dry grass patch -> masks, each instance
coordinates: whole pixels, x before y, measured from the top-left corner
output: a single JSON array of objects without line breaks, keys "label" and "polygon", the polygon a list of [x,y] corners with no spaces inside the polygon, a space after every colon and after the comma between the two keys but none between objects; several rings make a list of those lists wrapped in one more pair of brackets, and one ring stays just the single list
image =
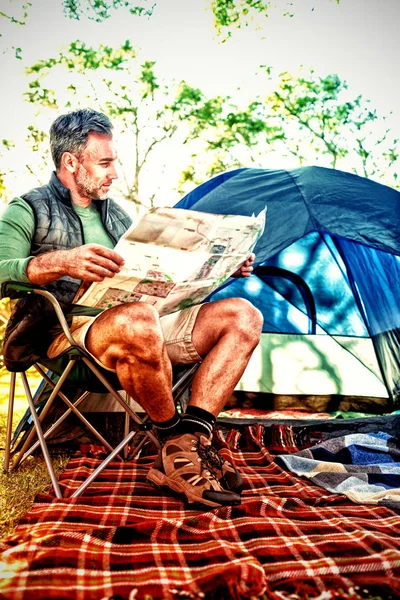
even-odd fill
[{"label": "dry grass patch", "polygon": [[[41,455],[29,457],[18,469],[7,474],[3,473],[3,464],[6,433],[7,407],[8,393],[6,396],[2,395],[0,402],[0,444],[1,450],[0,495],[0,540],[12,533],[15,529],[20,519],[31,507],[37,494],[49,490],[51,486],[51,480],[46,468],[45,462]],[[53,463],[57,478],[63,472],[70,456],[64,453],[52,456]],[[18,407],[14,412],[13,421],[13,431],[26,409]]]},{"label": "dry grass patch", "polygon": [[[1,474],[0,479],[0,540],[12,533],[13,533],[21,517],[28,512],[32,505],[37,494],[49,490],[51,486],[50,477],[47,471],[44,459],[41,457],[30,457],[21,467],[14,472],[7,474]],[[69,459],[67,455],[53,456],[53,464],[57,478],[65,468]]]}]

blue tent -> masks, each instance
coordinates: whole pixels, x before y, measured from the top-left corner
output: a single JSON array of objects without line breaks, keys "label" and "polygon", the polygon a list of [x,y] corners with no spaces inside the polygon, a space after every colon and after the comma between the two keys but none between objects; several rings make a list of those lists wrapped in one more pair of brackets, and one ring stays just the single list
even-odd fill
[{"label": "blue tent", "polygon": [[[394,189],[346,172],[320,167],[305,167],[292,170],[238,169],[220,175],[206,182],[185,196],[175,207],[214,213],[252,215],[267,207],[267,221],[265,230],[256,247],[256,276],[245,280],[231,280],[210,299],[237,296],[248,298],[264,313],[264,333],[306,336],[314,339],[329,338],[342,348],[354,365],[364,363],[365,373],[373,373],[381,380],[389,398],[387,407],[395,408],[400,399],[400,194]],[[374,351],[374,366],[358,342],[368,339]],[[329,366],[329,360],[319,360],[324,364]],[[342,392],[338,382],[337,391]]]}]

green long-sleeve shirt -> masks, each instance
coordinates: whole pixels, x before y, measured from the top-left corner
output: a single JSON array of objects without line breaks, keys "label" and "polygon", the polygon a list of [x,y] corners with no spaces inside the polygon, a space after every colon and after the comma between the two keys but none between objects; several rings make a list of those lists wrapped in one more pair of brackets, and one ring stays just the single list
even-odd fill
[{"label": "green long-sleeve shirt", "polygon": [[[29,283],[26,273],[27,266],[31,258],[31,245],[35,229],[35,220],[33,211],[29,204],[20,198],[14,198],[10,203],[0,218],[0,283],[11,280],[25,283]],[[103,226],[100,215],[95,206],[91,204],[85,208],[74,205],[75,211],[80,219],[82,224],[85,243],[98,243],[111,249],[115,246]]]}]

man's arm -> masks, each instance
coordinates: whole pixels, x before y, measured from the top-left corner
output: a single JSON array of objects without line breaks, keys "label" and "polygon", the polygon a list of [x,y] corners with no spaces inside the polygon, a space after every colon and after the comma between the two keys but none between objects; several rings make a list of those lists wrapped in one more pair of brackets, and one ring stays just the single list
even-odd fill
[{"label": "man's arm", "polygon": [[107,248],[98,244],[87,244],[68,250],[60,250],[42,254],[30,260],[27,266],[27,276],[30,282],[42,286],[52,282],[65,275],[88,282],[102,281],[106,277],[112,277],[119,272],[124,262],[121,256],[113,250]]},{"label": "man's arm", "polygon": [[31,241],[33,234],[35,223],[33,212],[30,206],[20,198],[15,198],[5,209],[0,219],[0,283],[10,280],[17,281],[24,283],[30,283],[26,273],[26,268],[30,258]]},{"label": "man's arm", "polygon": [[21,199],[16,198],[7,207],[0,220],[0,282],[12,280],[40,285],[45,285],[65,275],[86,281],[100,281],[107,277],[111,277],[120,270],[124,260],[116,252],[98,244],[88,244],[69,250],[62,250],[45,253],[35,257],[30,256],[32,238],[34,234],[35,220],[31,206]]}]

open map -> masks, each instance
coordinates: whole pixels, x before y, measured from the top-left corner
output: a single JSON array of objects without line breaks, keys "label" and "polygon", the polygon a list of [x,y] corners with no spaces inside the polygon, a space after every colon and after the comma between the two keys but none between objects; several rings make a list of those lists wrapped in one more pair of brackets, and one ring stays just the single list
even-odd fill
[{"label": "open map", "polygon": [[118,275],[92,284],[76,301],[82,305],[106,308],[129,302],[145,301],[154,305],[161,316],[200,303],[238,269],[250,255],[265,226],[265,209],[256,217],[232,215],[220,215],[175,208],[155,208],[149,210],[137,223],[133,224],[114,248],[126,261]]}]

